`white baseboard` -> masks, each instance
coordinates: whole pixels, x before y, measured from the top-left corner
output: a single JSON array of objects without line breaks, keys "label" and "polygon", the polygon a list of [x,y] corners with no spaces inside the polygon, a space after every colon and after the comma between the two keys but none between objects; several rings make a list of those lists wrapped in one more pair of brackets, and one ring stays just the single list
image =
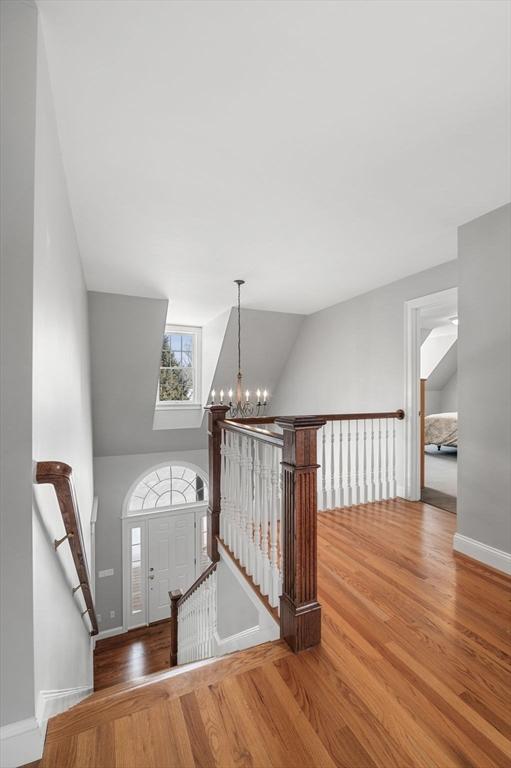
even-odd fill
[{"label": "white baseboard", "polygon": [[88,686],[67,689],[40,691],[36,708],[36,718],[43,733],[46,733],[46,726],[49,719],[77,704],[93,692],[93,688]]},{"label": "white baseboard", "polygon": [[35,717],[27,719],[0,727],[0,765],[4,768],[12,768],[36,761],[42,757],[44,742],[44,733]]},{"label": "white baseboard", "polygon": [[461,554],[465,555],[486,565],[510,575],[511,575],[511,554],[495,548],[481,542],[458,533],[453,536],[453,549]]},{"label": "white baseboard", "polygon": [[112,628],[100,631],[95,637],[96,641],[103,639],[109,638],[127,632],[127,630],[122,626]]}]

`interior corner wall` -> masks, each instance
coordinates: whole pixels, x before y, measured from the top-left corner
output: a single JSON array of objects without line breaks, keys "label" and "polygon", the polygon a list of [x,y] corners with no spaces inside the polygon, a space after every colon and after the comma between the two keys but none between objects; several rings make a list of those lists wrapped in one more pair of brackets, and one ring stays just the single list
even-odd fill
[{"label": "interior corner wall", "polygon": [[[406,301],[456,286],[458,282],[457,261],[450,261],[310,315],[306,317],[301,327],[271,406],[271,414],[297,414],[390,411],[403,407],[404,397],[404,309]],[[403,459],[402,428],[398,428],[398,492],[403,484]]]},{"label": "interior corner wall", "polygon": [[460,274],[459,301],[458,375],[460,384],[458,398],[459,457],[458,462],[458,534],[511,554],[511,517],[510,510],[511,488],[511,325],[511,203],[459,227],[458,239]]},{"label": "interior corner wall", "polygon": [[[39,25],[37,73],[34,233],[33,425],[33,461],[58,460],[71,464],[86,548],[90,548],[90,519],[93,499],[92,434],[87,297],[61,156],[42,30]],[[92,686],[92,658],[89,621],[87,616],[82,618],[83,598],[80,592],[71,595],[77,579],[69,548],[66,544],[55,553],[52,541],[65,533],[53,486],[34,486],[33,535],[35,699],[40,692]]]},{"label": "interior corner wall", "polygon": [[0,133],[1,300],[0,307],[0,515],[1,525],[0,548],[1,620],[0,640],[1,670],[0,702],[1,726],[34,716],[33,671],[32,559],[32,296],[33,257],[33,208],[36,77],[37,13],[34,3],[21,3],[16,0],[3,0],[0,4],[0,76],[1,80]]}]

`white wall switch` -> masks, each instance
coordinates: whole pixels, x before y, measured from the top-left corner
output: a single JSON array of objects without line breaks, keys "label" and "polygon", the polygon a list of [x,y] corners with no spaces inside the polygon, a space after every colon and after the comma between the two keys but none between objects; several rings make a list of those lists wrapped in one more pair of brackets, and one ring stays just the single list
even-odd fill
[{"label": "white wall switch", "polygon": [[110,612],[110,618],[115,618],[115,612],[116,611],[112,610]]},{"label": "white wall switch", "polygon": [[114,569],[108,569],[104,570],[98,571],[98,577],[101,578],[112,576],[114,573]]}]

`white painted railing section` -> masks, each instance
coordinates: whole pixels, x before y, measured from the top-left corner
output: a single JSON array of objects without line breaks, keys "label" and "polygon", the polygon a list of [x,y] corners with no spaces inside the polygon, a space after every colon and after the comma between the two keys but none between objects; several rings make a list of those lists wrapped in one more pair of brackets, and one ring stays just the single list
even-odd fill
[{"label": "white painted railing section", "polygon": [[245,435],[223,430],[221,449],[221,490],[220,537],[269,601],[271,606],[279,609],[279,598],[282,592],[282,565],[281,472],[282,448]]},{"label": "white painted railing section", "polygon": [[215,569],[186,600],[178,609],[178,665],[212,657],[216,654],[215,639],[217,624],[217,574]]},{"label": "white painted railing section", "polygon": [[397,496],[396,465],[396,438],[397,420],[393,418],[381,418],[338,421],[327,421],[326,425],[320,430],[318,438],[318,463],[320,467],[318,479],[318,509],[339,508],[392,498]]}]

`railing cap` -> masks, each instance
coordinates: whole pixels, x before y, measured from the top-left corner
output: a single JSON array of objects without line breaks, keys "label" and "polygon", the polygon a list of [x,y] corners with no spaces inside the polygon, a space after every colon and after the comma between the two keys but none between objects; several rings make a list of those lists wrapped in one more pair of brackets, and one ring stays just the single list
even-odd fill
[{"label": "railing cap", "polygon": [[57,477],[64,477],[69,478],[72,474],[72,467],[64,462],[56,461],[42,461],[37,463],[36,472],[36,481],[39,483],[44,482],[44,478]]},{"label": "railing cap", "polygon": [[286,429],[320,428],[325,425],[326,421],[324,418],[313,415],[309,416],[292,416],[278,417],[276,420],[276,424]]}]

